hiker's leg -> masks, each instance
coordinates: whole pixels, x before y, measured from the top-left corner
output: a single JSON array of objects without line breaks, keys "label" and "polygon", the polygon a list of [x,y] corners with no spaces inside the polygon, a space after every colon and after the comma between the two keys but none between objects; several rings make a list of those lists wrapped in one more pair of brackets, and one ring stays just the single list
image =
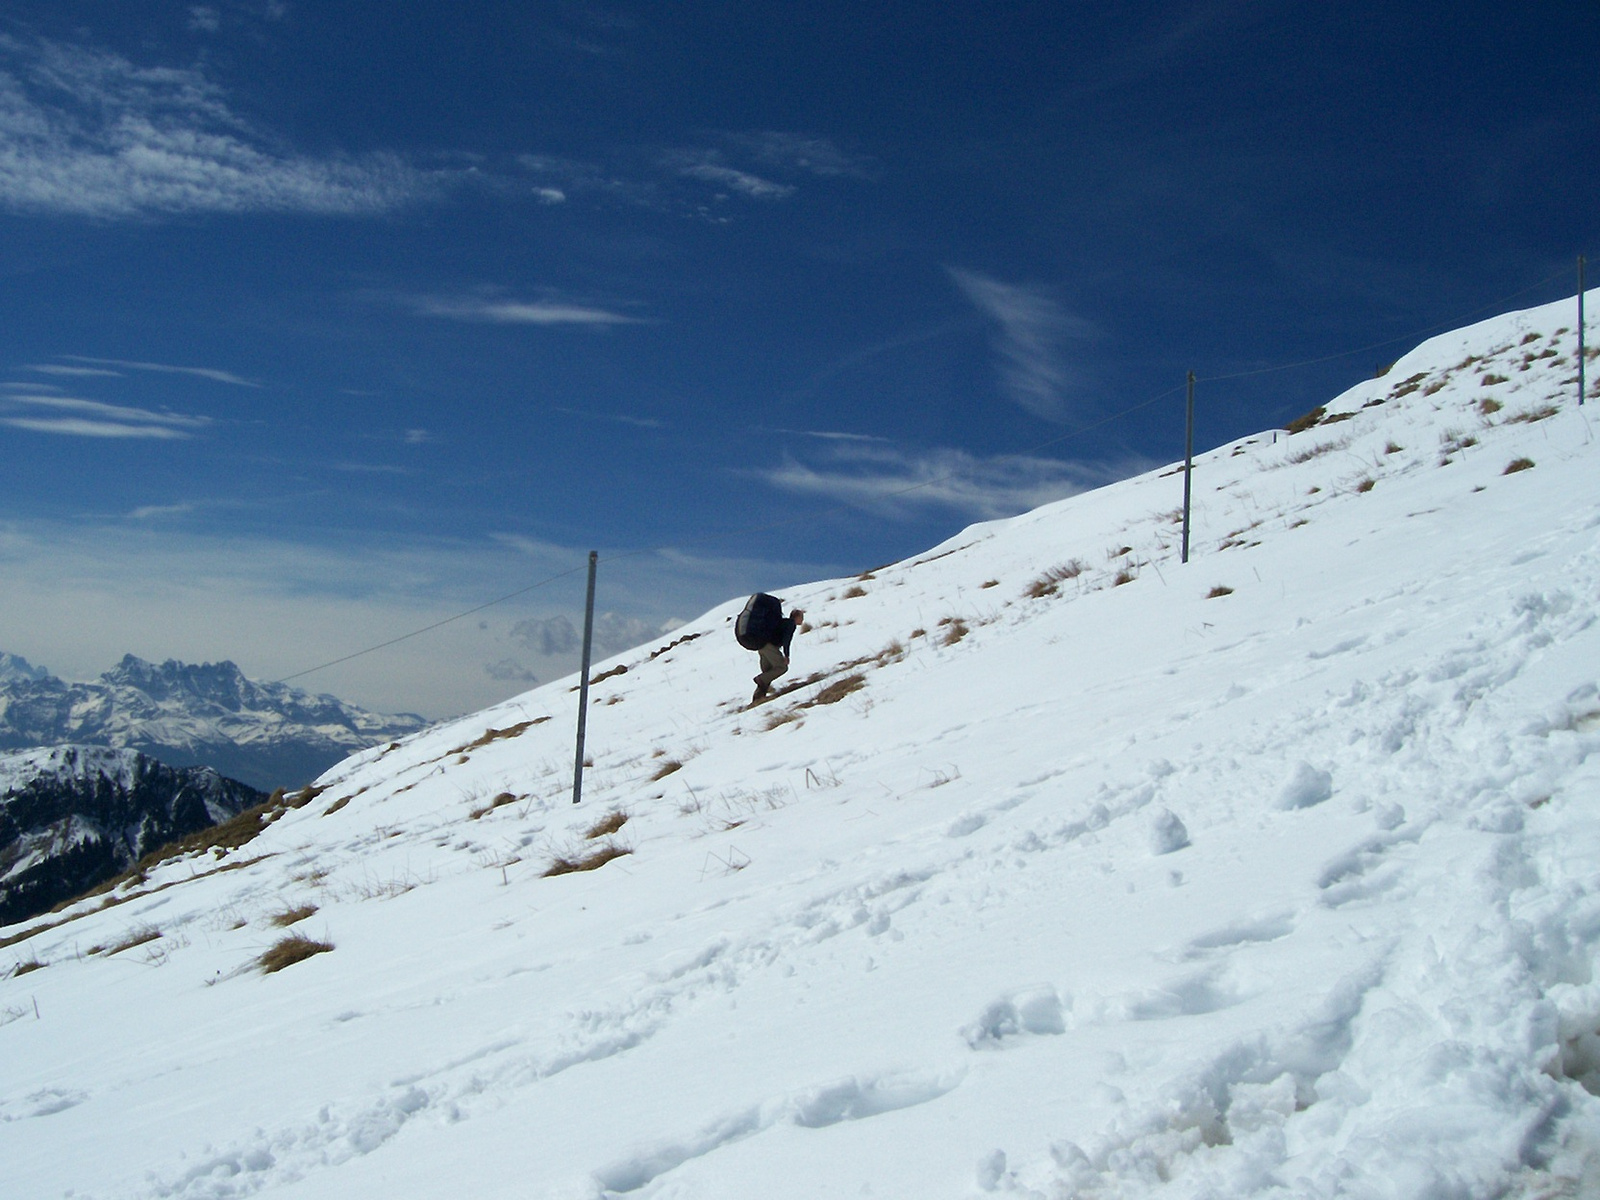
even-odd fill
[{"label": "hiker's leg", "polygon": [[764,689],[788,670],[789,663],[778,646],[769,644],[759,650],[759,658],[763,670],[755,678],[758,687]]}]

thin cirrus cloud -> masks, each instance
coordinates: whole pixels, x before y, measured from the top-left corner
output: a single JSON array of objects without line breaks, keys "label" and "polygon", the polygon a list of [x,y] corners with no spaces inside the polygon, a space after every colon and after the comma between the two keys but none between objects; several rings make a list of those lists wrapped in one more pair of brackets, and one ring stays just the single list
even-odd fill
[{"label": "thin cirrus cloud", "polygon": [[853,439],[831,443],[820,461],[806,462],[790,455],[777,467],[753,473],[770,485],[784,491],[826,499],[894,519],[904,518],[917,509],[940,508],[978,519],[997,519],[1011,516],[1127,476],[1149,465],[1142,462],[1115,464],[1083,464],[1025,455],[1002,455],[983,458],[955,448],[912,452],[881,444],[870,444]]},{"label": "thin cirrus cloud", "polygon": [[176,440],[187,439],[211,423],[209,418],[105,403],[81,398],[50,394],[11,394],[0,403],[0,424],[30,432],[92,438]]},{"label": "thin cirrus cloud", "polygon": [[1043,287],[1005,283],[975,272],[951,268],[949,274],[971,303],[994,324],[992,343],[1000,359],[999,376],[1006,395],[1033,416],[1059,423],[1088,388],[1084,373],[1070,362],[1069,343],[1085,341],[1094,335],[1092,324],[1066,311],[1055,297]]},{"label": "thin cirrus cloud", "polygon": [[127,370],[190,376],[236,386],[260,388],[260,383],[220,369],[167,364],[143,361],[111,359],[72,355],[61,356],[72,364],[93,364],[89,366],[61,366],[45,364],[29,366],[29,370],[47,374],[74,376],[117,376]]},{"label": "thin cirrus cloud", "polygon": [[286,153],[232,110],[223,91],[198,68],[142,67],[117,54],[93,48],[0,35],[0,207],[14,212],[110,219],[173,213],[265,211],[350,214],[382,212],[436,194],[444,182],[441,176],[418,171],[391,155],[318,159]]},{"label": "thin cirrus cloud", "polygon": [[599,327],[648,323],[647,319],[592,306],[550,301],[524,301],[478,298],[453,298],[425,297],[411,302],[419,314],[457,321],[517,325],[550,326],[570,325]]},{"label": "thin cirrus cloud", "polygon": [[746,152],[763,165],[823,177],[851,177],[859,179],[872,179],[878,176],[877,163],[872,159],[847,153],[826,138],[781,131],[765,131],[752,134],[730,134],[725,137],[727,143]]}]

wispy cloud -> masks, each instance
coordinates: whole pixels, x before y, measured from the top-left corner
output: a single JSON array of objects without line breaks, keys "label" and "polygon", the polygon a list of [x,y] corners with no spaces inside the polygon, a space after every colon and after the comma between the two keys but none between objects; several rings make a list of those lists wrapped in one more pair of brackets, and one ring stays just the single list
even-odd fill
[{"label": "wispy cloud", "polygon": [[195,505],[187,503],[168,505],[148,505],[135,508],[127,514],[130,520],[143,521],[159,518],[189,515],[195,511]]},{"label": "wispy cloud", "polygon": [[878,175],[878,166],[874,159],[845,152],[828,139],[811,135],[779,131],[764,131],[757,133],[729,134],[724,138],[730,145],[740,148],[758,163],[776,169],[825,177],[851,177],[859,179],[872,179]]},{"label": "wispy cloud", "polygon": [[837,431],[796,430],[792,429],[779,428],[772,431],[783,435],[804,437],[828,441],[871,443],[887,443],[888,439],[879,436]]},{"label": "wispy cloud", "polygon": [[[105,403],[97,401],[53,394],[11,394],[0,400],[0,423],[27,431],[74,436],[108,438],[184,439],[211,423],[209,418]],[[28,411],[44,409],[47,416]]]},{"label": "wispy cloud", "polygon": [[190,376],[236,386],[260,388],[263,384],[220,369],[72,355],[63,355],[68,362],[94,364],[94,367],[52,367],[48,365],[33,366],[28,369],[50,374],[69,375],[117,375],[122,371],[129,370]]},{"label": "wispy cloud", "polygon": [[0,207],[19,212],[111,218],[171,213],[269,211],[345,214],[382,212],[438,193],[443,177],[418,171],[392,155],[313,159],[286,149],[233,111],[224,92],[200,68],[144,67],[101,49],[0,35]]},{"label": "wispy cloud", "polygon": [[791,456],[775,468],[753,472],[771,486],[793,493],[820,497],[896,519],[933,506],[980,519],[994,519],[1011,516],[1136,473],[1150,465],[1141,461],[1110,464],[1077,463],[1024,455],[979,457],[958,449],[907,452],[894,447],[850,441],[833,444],[820,461],[806,462]]},{"label": "wispy cloud", "polygon": [[425,297],[412,300],[412,306],[423,315],[468,322],[546,326],[573,325],[597,327],[648,323],[647,319],[593,306],[553,301],[521,301],[470,297],[462,298]]},{"label": "wispy cloud", "polygon": [[993,345],[1000,358],[1000,379],[1006,394],[1025,410],[1043,419],[1060,422],[1086,389],[1086,377],[1067,359],[1067,343],[1085,341],[1095,333],[1092,324],[1067,312],[1048,290],[1042,287],[1008,284],[974,272],[951,268],[949,274],[974,305],[995,324]]},{"label": "wispy cloud", "polygon": [[591,412],[560,406],[550,406],[553,411],[586,419],[603,421],[648,429],[659,429],[665,427],[664,422],[653,418],[644,418],[623,414],[612,414]]},{"label": "wispy cloud", "polygon": [[27,366],[27,370],[53,376],[72,377],[121,377],[121,372],[108,369],[56,364],[37,364]]},{"label": "wispy cloud", "polygon": [[776,182],[750,172],[731,167],[720,161],[720,156],[715,150],[696,153],[675,153],[668,158],[679,175],[760,200],[780,200],[789,198],[798,190],[795,186]]},{"label": "wispy cloud", "polygon": [[0,418],[0,424],[32,432],[84,437],[115,439],[182,439],[190,437],[190,433],[166,427],[151,425],[131,425],[114,422],[95,421],[79,418],[52,418],[17,416]]}]

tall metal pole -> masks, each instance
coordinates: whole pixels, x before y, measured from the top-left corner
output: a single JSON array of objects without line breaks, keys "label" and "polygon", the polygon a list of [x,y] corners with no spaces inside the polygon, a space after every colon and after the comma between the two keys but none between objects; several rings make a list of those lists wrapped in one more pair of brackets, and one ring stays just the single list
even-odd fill
[{"label": "tall metal pole", "polygon": [[1578,400],[1580,407],[1584,404],[1586,381],[1584,296],[1585,286],[1585,257],[1580,255],[1578,259],[1578,394]]},{"label": "tall metal pole", "polygon": [[589,556],[587,590],[579,692],[579,699],[573,789],[573,804],[581,802],[582,783],[584,767],[587,706],[591,660],[597,561],[597,551],[591,551]]},{"label": "tall metal pole", "polygon": [[1185,454],[1182,544],[1181,561],[1186,564],[1189,559],[1191,508],[1191,486],[1194,422],[1194,396],[1195,374],[1190,370],[1187,375],[1186,431]]}]

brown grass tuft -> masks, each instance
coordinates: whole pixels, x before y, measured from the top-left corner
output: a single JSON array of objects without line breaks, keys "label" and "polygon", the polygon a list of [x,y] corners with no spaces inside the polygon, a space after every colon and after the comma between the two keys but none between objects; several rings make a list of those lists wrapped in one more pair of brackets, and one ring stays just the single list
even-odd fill
[{"label": "brown grass tuft", "polygon": [[1355,486],[1354,491],[1359,494],[1371,491],[1375,486],[1375,480],[1369,477],[1363,479]]},{"label": "brown grass tuft", "polygon": [[586,840],[591,840],[612,834],[620,830],[630,819],[628,813],[620,809],[613,809],[593,824],[583,835]]},{"label": "brown grass tuft", "polygon": [[158,939],[163,936],[160,930],[154,926],[141,926],[131,930],[119,941],[105,949],[105,955],[114,955]]},{"label": "brown grass tuft", "polygon": [[630,854],[632,850],[614,843],[608,842],[586,854],[574,856],[556,855],[543,874],[545,878],[571,873],[594,870],[614,859]]},{"label": "brown grass tuft", "polygon": [[1084,563],[1075,558],[1051,568],[1029,584],[1023,594],[1029,598],[1042,598],[1055,593],[1061,583],[1078,578],[1086,568]]},{"label": "brown grass tuft", "polygon": [[853,693],[865,687],[866,681],[864,674],[854,673],[829,684],[820,690],[810,703],[814,705],[824,705],[836,703]]},{"label": "brown grass tuft", "polygon": [[334,950],[333,944],[313,940],[295,932],[282,939],[261,955],[257,961],[263,973],[274,973],[317,954]]},{"label": "brown grass tuft", "polygon": [[1327,409],[1323,406],[1319,406],[1289,423],[1284,427],[1291,435],[1307,430],[1317,425],[1325,415]]},{"label": "brown grass tuft", "polygon": [[1524,423],[1531,423],[1546,419],[1557,414],[1560,410],[1554,405],[1545,405],[1537,408],[1518,413],[1507,418],[1507,424]]},{"label": "brown grass tuft", "polygon": [[945,628],[945,632],[940,641],[943,646],[953,646],[961,641],[970,631],[968,625],[963,619],[951,617],[941,620],[940,625]]},{"label": "brown grass tuft", "polygon": [[470,819],[476,820],[501,807],[517,802],[521,798],[511,792],[502,792],[497,795],[486,805],[473,809],[469,814]]},{"label": "brown grass tuft", "polygon": [[867,596],[866,590],[858,585],[851,587],[842,594],[843,599],[857,598]]},{"label": "brown grass tuft", "polygon": [[681,761],[674,759],[668,759],[657,768],[650,776],[650,782],[658,781],[681,769],[683,765]]},{"label": "brown grass tuft", "polygon": [[1218,598],[1229,595],[1233,593],[1233,588],[1222,585],[1216,585],[1207,594],[1206,598]]},{"label": "brown grass tuft", "polygon": [[1511,462],[1504,470],[1502,474],[1507,475],[1529,469],[1535,466],[1533,460],[1523,457],[1519,457]]},{"label": "brown grass tuft", "polygon": [[774,713],[767,718],[764,727],[765,731],[772,731],[782,726],[799,720],[801,714],[797,705]]},{"label": "brown grass tuft", "polygon": [[11,973],[13,977],[21,976],[46,967],[48,964],[35,958],[29,961],[18,963]]},{"label": "brown grass tuft", "polygon": [[317,905],[308,903],[279,913],[270,918],[270,924],[279,927],[288,927],[315,914],[319,910]]}]

